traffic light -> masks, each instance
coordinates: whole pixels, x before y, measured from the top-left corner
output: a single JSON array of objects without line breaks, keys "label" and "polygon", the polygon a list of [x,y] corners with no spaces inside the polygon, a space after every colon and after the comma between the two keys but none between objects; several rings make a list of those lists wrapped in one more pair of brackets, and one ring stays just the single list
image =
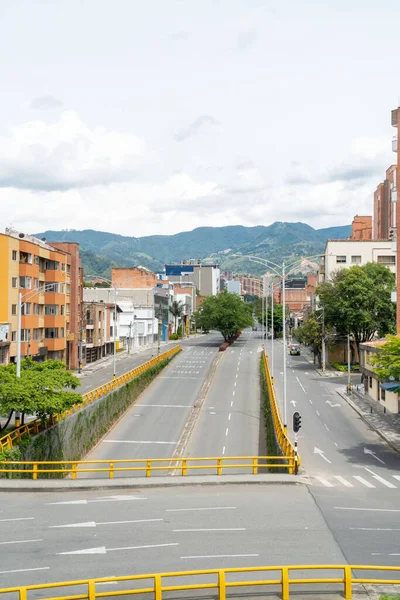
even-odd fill
[{"label": "traffic light", "polygon": [[396,229],[391,227],[389,230],[389,239],[392,240],[396,239]]},{"label": "traffic light", "polygon": [[299,412],[297,411],[293,413],[293,429],[294,433],[296,433],[300,430],[301,426],[301,416]]}]

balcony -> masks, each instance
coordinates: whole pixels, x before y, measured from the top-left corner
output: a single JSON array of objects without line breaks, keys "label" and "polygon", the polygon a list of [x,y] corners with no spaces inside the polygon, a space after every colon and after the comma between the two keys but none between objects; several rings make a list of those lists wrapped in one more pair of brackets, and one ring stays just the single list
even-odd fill
[{"label": "balcony", "polygon": [[398,127],[398,110],[397,108],[391,111],[391,125],[394,127]]},{"label": "balcony", "polygon": [[94,327],[94,323],[93,319],[87,319],[86,322],[86,329],[93,329]]},{"label": "balcony", "polygon": [[392,140],[392,150],[393,152],[397,152],[398,144],[398,140],[397,136],[394,136]]}]

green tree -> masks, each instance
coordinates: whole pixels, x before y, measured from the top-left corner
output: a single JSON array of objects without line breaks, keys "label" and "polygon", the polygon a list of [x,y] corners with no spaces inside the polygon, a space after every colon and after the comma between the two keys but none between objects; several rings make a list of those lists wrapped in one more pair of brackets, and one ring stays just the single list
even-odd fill
[{"label": "green tree", "polygon": [[171,313],[174,318],[174,332],[177,333],[177,320],[182,316],[184,308],[182,302],[174,300],[169,308],[170,313]]},{"label": "green tree", "polygon": [[[274,304],[274,337],[280,337],[283,330],[282,316],[283,314],[283,308],[282,304]],[[272,313],[271,298],[269,297],[267,302],[268,306],[267,313],[267,318],[264,311],[264,326],[268,320],[268,329],[270,329],[272,325]],[[258,322],[261,323],[262,321],[262,316],[261,299],[256,301],[255,312]],[[290,314],[287,305],[286,308],[286,319],[288,319]]]},{"label": "green tree", "polygon": [[331,281],[320,285],[316,291],[325,312],[325,323],[334,327],[339,334],[350,334],[354,337],[358,350],[361,343],[371,340],[376,335],[382,336],[395,331],[395,306],[391,299],[391,293],[395,288],[395,279],[389,268],[377,263],[370,263],[361,266],[356,265],[348,269],[343,269],[335,273]]},{"label": "green tree", "polygon": [[208,297],[201,305],[196,315],[196,324],[204,330],[218,330],[223,336],[226,342],[238,331],[253,324],[252,307],[245,304],[237,294],[225,291],[220,294]]},{"label": "green tree", "polygon": [[381,381],[394,380],[399,381],[399,389],[400,387],[400,338],[394,335],[388,335],[386,341],[378,351],[377,353],[372,355],[369,360],[370,364],[374,367],[374,371]]},{"label": "green tree", "polygon": [[[311,347],[314,357],[314,363],[317,358],[321,368],[322,364],[322,341],[323,337],[322,326],[322,316],[321,311],[318,313],[312,313],[309,317],[303,324],[303,325],[294,330],[294,335],[299,342]],[[328,346],[329,341],[332,337],[332,330],[329,326],[325,328],[325,342]]]},{"label": "green tree", "polygon": [[23,416],[29,414],[44,418],[60,413],[70,408],[76,403],[81,401],[81,396],[74,391],[80,384],[80,380],[67,370],[65,364],[59,361],[46,361],[42,363],[36,363],[30,358],[25,358],[21,363],[21,377],[16,377],[16,364],[11,364],[4,366],[0,366],[0,415],[9,415],[2,429],[8,425],[14,411],[21,412]]}]

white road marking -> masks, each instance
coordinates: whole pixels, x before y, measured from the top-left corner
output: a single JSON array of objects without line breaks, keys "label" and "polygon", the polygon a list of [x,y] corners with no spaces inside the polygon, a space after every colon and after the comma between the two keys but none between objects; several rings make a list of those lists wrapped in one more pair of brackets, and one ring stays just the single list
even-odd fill
[{"label": "white road marking", "polygon": [[400,509],[395,509],[375,508],[371,508],[351,507],[344,507],[336,506],[333,508],[340,510],[349,510],[360,511],[381,512],[400,512]]},{"label": "white road marking", "polygon": [[46,505],[85,505],[90,503],[113,502],[120,501],[141,500],[145,500],[148,498],[136,496],[115,496],[111,497],[100,498],[93,500],[88,500],[82,499],[84,500],[64,501],[58,502],[46,503]]},{"label": "white road marking", "polygon": [[330,431],[328,426],[325,424],[324,425],[327,431]]},{"label": "white road marking", "polygon": [[327,462],[331,464],[331,461],[324,455],[324,451],[321,450],[315,447],[314,448],[314,454],[318,454]]},{"label": "white road marking", "polygon": [[25,543],[41,542],[44,540],[42,539],[32,539],[28,540],[17,540],[2,542],[0,542],[0,545],[14,544]]},{"label": "white road marking", "polygon": [[338,445],[335,441],[334,443],[337,448],[338,446]]},{"label": "white road marking", "polygon": [[400,481],[400,476],[398,475],[393,475],[392,477],[399,481]]},{"label": "white road marking", "polygon": [[372,456],[381,463],[384,464],[385,464],[383,460],[376,456],[375,452],[372,451],[366,448],[364,448],[364,453]]},{"label": "white road marking", "polygon": [[233,392],[233,396],[235,396],[235,389]]},{"label": "white road marking", "polygon": [[311,404],[313,404],[312,400],[309,398],[310,405]]},{"label": "white road marking", "polygon": [[179,557],[182,559],[194,559],[213,558],[232,558],[253,557],[257,557],[260,555],[258,554],[231,554],[229,555],[208,555],[186,556]]},{"label": "white road marking", "polygon": [[247,529],[245,528],[194,528],[192,529],[176,529],[172,531],[175,532],[199,532],[228,531],[244,531]]},{"label": "white road marking", "polygon": [[340,476],[335,476],[337,475],[333,476],[341,483],[347,487],[354,487],[353,485],[344,478]]},{"label": "white road marking", "polygon": [[76,523],[59,525],[49,526],[49,528],[69,528],[90,527],[94,527],[102,525],[130,524],[134,523],[138,523],[153,522],[161,521],[164,519],[159,518],[155,519],[131,520],[118,521],[112,522],[97,522],[97,523],[93,521],[89,522]]},{"label": "white road marking", "polygon": [[378,528],[358,527],[352,527],[348,528],[351,530],[370,531],[400,531],[400,529],[398,528]]},{"label": "white road marking", "polygon": [[226,432],[225,435],[228,436],[229,428],[226,428]]},{"label": "white road marking", "polygon": [[236,388],[237,383],[235,380],[234,385]]},{"label": "white road marking", "polygon": [[358,476],[353,476],[355,479],[364,485],[369,488],[374,488],[377,486],[375,486],[371,483],[363,478],[364,477]]},{"label": "white road marking", "polygon": [[373,478],[375,479],[384,485],[389,488],[396,489],[397,489],[395,485],[391,483],[382,477],[376,474],[372,471],[370,469],[366,468],[366,472],[367,471],[372,474]]},{"label": "white road marking", "polygon": [[320,415],[320,414],[318,410],[316,410],[316,413],[319,417]]},{"label": "white road marking", "polygon": [[4,571],[0,571],[0,575],[5,574],[19,573],[24,572],[28,572],[45,570],[49,570],[51,568],[49,567],[40,567],[36,568],[20,569]]},{"label": "white road marking", "polygon": [[231,413],[229,413],[228,418],[228,420],[231,420]]},{"label": "white road marking", "polygon": [[231,402],[231,408],[233,405],[233,399]]},{"label": "white road marking", "polygon": [[220,507],[208,507],[188,508],[184,508],[166,509],[166,512],[181,512],[192,511],[213,510],[236,510],[236,507],[228,506],[229,507],[222,506]]},{"label": "white road marking", "polygon": [[0,519],[0,522],[4,522],[19,521],[32,520],[35,518],[33,517],[26,517],[24,518],[14,518]]},{"label": "white road marking", "polygon": [[140,408],[144,407],[155,408],[153,407],[174,408],[191,408],[194,406],[192,405],[181,405],[163,404],[140,404]]},{"label": "white road marking", "polygon": [[103,440],[103,443],[117,443],[138,444],[165,444],[169,445],[171,444],[176,445],[176,442],[164,441],[153,441],[145,440],[147,441],[129,440]]},{"label": "white road marking", "polygon": [[131,550],[140,549],[154,548],[174,546],[180,545],[177,543],[168,543],[166,544],[147,545],[126,547],[107,548],[103,546],[99,547],[89,548],[80,550],[72,551],[57,553],[59,555],[71,555],[94,554],[106,554],[113,551]]},{"label": "white road marking", "polygon": [[222,451],[222,455],[226,454],[225,453],[225,446],[224,446]]},{"label": "white road marking", "polygon": [[316,476],[316,480],[317,478],[324,486],[329,487],[334,487],[334,485],[324,478],[319,476]]}]

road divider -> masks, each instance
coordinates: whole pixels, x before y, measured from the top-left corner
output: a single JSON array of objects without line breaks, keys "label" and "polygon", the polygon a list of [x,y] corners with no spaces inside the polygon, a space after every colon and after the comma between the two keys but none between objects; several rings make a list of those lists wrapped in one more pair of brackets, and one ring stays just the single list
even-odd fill
[{"label": "road divider", "polygon": [[251,474],[256,475],[262,470],[268,469],[273,470],[287,470],[289,474],[294,472],[294,457],[278,456],[224,456],[220,457],[183,458],[175,459],[172,467],[170,458],[144,459],[92,460],[74,461],[9,461],[0,463],[0,473],[15,476],[19,474],[28,475],[34,480],[50,474],[57,474],[62,476],[71,475],[72,480],[76,480],[78,474],[89,473],[107,473],[110,479],[114,478],[116,473],[125,473],[130,472],[150,477],[156,473],[173,471],[185,476],[206,470],[215,469],[215,475],[224,475],[231,469],[242,469]]},{"label": "road divider", "polygon": [[[341,565],[299,565],[246,567],[187,571],[90,579],[23,586],[0,588],[0,599],[12,597],[7,595],[14,594],[16,600],[28,600],[39,597],[48,597],[50,590],[56,590],[56,595],[50,594],[53,600],[61,600],[69,598],[94,600],[98,598],[111,597],[115,598],[147,593],[155,600],[162,600],[164,592],[189,591],[192,598],[200,596],[193,591],[208,590],[216,590],[218,600],[226,600],[232,590],[231,597],[237,597],[238,593],[234,588],[244,588],[240,593],[241,598],[250,593],[254,597],[254,586],[261,587],[260,594],[267,592],[268,586],[280,586],[282,600],[290,600],[290,585],[307,586],[303,593],[317,593],[318,597],[325,595],[332,598],[332,593],[341,591],[346,600],[352,599],[354,585],[372,584],[385,586],[385,592],[389,587],[400,584],[400,566],[387,566]],[[207,558],[212,559],[226,557],[257,557],[259,554],[244,554],[236,555],[220,555],[186,556],[181,558]],[[105,546],[84,551],[69,552],[63,554],[107,554]],[[119,583],[119,587],[111,592],[101,592],[96,586]],[[390,573],[398,579],[384,579],[376,577],[376,573]],[[156,548],[163,545],[155,546],[130,547],[126,549]],[[127,550],[124,548],[111,548],[107,551]],[[357,578],[353,573],[359,572],[363,575]],[[162,546],[171,546],[175,544],[165,544]],[[365,593],[365,588],[360,589]]]},{"label": "road divider", "polygon": [[178,345],[155,357],[126,373],[82,395],[82,402],[76,404],[70,409],[61,413],[56,414],[47,420],[37,419],[15,429],[0,439],[0,452],[7,450],[12,450],[14,443],[18,443],[24,436],[33,436],[47,429],[62,420],[92,403],[116,389],[124,385],[153,367],[181,351],[181,347]]},{"label": "road divider", "polygon": [[[273,425],[274,437],[283,455],[288,460],[288,471],[290,474],[294,473],[295,449],[285,431],[280,417],[273,381],[269,369],[268,358],[264,348],[261,359],[263,372],[267,393],[267,404],[265,412],[266,414],[267,445],[268,451],[268,437],[271,434],[270,429],[271,424],[268,419],[269,415]],[[297,467],[299,467],[301,463],[300,455],[297,456]]]}]

